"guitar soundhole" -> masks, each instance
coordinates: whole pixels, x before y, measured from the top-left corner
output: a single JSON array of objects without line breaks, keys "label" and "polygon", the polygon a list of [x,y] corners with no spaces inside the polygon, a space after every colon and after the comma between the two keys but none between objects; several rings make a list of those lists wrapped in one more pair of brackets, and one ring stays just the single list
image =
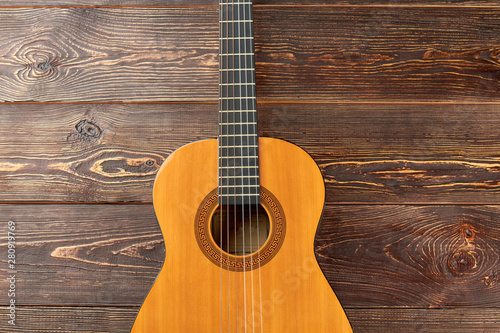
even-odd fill
[{"label": "guitar soundhole", "polygon": [[257,252],[264,245],[268,238],[270,233],[270,222],[266,210],[260,205],[255,206],[241,205],[224,205],[218,207],[214,213],[211,220],[211,234],[217,246],[226,253],[237,256],[245,256]]},{"label": "guitar soundhole", "polygon": [[195,222],[195,236],[200,249],[210,261],[219,267],[233,271],[246,271],[262,267],[276,255],[284,242],[286,230],[286,222],[284,212],[278,201],[268,190],[261,186],[260,198],[261,202],[257,210],[255,205],[250,210],[249,206],[223,206],[219,206],[217,188],[208,194],[202,202],[197,212]]}]

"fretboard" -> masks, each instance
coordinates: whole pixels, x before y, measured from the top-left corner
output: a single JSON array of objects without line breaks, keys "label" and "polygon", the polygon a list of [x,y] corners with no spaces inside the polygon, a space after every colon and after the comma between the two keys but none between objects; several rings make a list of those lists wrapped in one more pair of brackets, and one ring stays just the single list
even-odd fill
[{"label": "fretboard", "polygon": [[260,202],[260,193],[257,129],[255,75],[254,54],[252,1],[242,0],[220,0],[220,38],[219,113],[219,204],[223,205],[232,204],[248,204]]}]

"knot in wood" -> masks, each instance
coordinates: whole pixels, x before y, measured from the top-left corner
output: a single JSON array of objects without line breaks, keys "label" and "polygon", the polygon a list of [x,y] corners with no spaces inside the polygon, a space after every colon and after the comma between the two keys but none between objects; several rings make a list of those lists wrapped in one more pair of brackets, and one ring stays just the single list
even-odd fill
[{"label": "knot in wood", "polygon": [[497,274],[495,273],[485,276],[482,280],[486,287],[490,287],[498,283],[498,279],[499,279]]},{"label": "knot in wood", "polygon": [[471,273],[472,270],[477,267],[477,263],[478,259],[476,253],[471,251],[463,250],[458,251],[458,252],[450,254],[447,261],[447,265],[448,269],[453,275],[457,276],[461,276],[467,273]]},{"label": "knot in wood", "polygon": [[467,223],[461,226],[461,232],[464,238],[465,237],[469,242],[473,240],[474,240],[476,235],[476,231],[473,225]]},{"label": "knot in wood", "polygon": [[100,138],[100,137],[102,133],[101,129],[94,123],[90,121],[86,120],[81,120],[76,126],[76,130],[82,135],[89,138],[96,139]]},{"label": "knot in wood", "polygon": [[46,72],[46,71],[50,70],[51,66],[51,65],[47,60],[46,62],[42,62],[37,65],[38,66],[36,67],[42,71]]}]

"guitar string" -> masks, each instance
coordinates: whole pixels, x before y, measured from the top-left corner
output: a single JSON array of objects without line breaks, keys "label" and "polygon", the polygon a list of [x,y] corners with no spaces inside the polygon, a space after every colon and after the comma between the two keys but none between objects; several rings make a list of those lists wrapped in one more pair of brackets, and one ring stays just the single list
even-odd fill
[{"label": "guitar string", "polygon": [[[245,231],[245,201],[247,200],[245,186],[242,186],[241,211],[241,222],[242,226],[241,230],[242,238],[241,250],[242,255],[243,281],[243,317],[245,328],[245,333],[247,332],[247,292],[246,275],[246,264],[245,260],[246,256]],[[243,105],[247,102],[246,93],[243,97],[242,84],[242,70],[241,66],[242,64],[240,55],[236,56],[236,49],[233,58],[233,67],[238,69],[238,77],[239,97],[244,99],[240,99],[239,112],[239,122],[240,146],[238,154],[239,154],[240,166],[244,167],[243,149],[242,145],[244,144],[243,139]],[[246,45],[246,41],[240,39],[241,35],[241,15],[242,7],[238,0],[236,12],[237,12],[237,23],[233,25],[233,35],[238,42],[238,54],[241,54],[241,45],[242,41]],[[248,171],[241,167],[242,181],[242,185],[244,185],[245,179],[245,173]],[[236,87],[233,87],[233,95],[236,95]],[[235,13],[233,11],[233,19],[236,17]]]},{"label": "guitar string", "polygon": [[[250,57],[250,66],[253,70],[251,80],[252,86],[251,84],[252,97],[251,108],[253,112],[254,135],[252,139],[252,144],[255,150],[254,156],[259,156],[257,129],[257,114],[256,91],[255,64],[255,49],[254,40],[253,17],[253,1],[250,1],[249,7],[248,18],[246,18],[250,21],[249,34],[252,37],[250,49],[251,56]],[[257,240],[258,251],[257,249],[258,272],[259,294],[258,300],[259,304],[260,322],[260,327],[261,333],[263,332],[263,317],[262,294],[262,287],[261,264],[260,260],[261,256],[260,230],[259,211],[260,200],[257,199],[255,205]],[[257,189],[257,196],[260,197],[260,186]],[[254,326],[254,332],[255,330],[255,320],[253,316]],[[260,185],[260,177],[258,177],[258,184]],[[258,164],[261,161],[257,160]],[[259,169],[257,169],[260,175]],[[246,56],[245,61],[246,63]]]},{"label": "guitar string", "polygon": [[223,179],[226,175],[223,174],[222,167],[223,166],[221,157],[223,157],[223,125],[224,127],[223,116],[224,102],[223,95],[224,91],[223,68],[224,40],[223,38],[224,6],[224,0],[220,0],[219,17],[219,48],[220,52],[219,61],[219,98],[220,96],[219,107],[220,112],[219,117],[219,162],[219,209],[220,213],[219,230],[220,256],[221,260],[220,261],[220,333],[223,333],[223,314],[224,310],[223,303],[223,239],[223,212],[222,208],[223,198],[222,200],[223,193],[222,191]]},{"label": "guitar string", "polygon": [[[238,255],[238,231],[236,221],[237,223],[237,210],[236,208],[238,204],[236,190],[236,175],[237,165],[236,161],[237,157],[236,131],[236,125],[231,125],[233,136],[233,152],[232,156],[233,162],[233,190],[232,188],[233,198],[232,202],[233,208],[234,248],[235,256],[236,258]],[[232,57],[232,86],[233,108],[232,106],[233,114],[233,123],[235,123],[237,110],[236,105],[236,83],[235,81],[236,77],[235,72],[237,68],[235,59],[236,49],[236,42],[239,43],[239,39],[235,38],[236,31],[235,24],[235,1],[232,0],[231,18],[232,22],[231,21]],[[236,270],[233,275],[235,280],[235,317],[236,333],[238,332],[238,299],[239,301],[238,292],[238,274]],[[245,299],[245,274],[244,258],[243,260],[243,289],[244,301]],[[246,304],[245,300],[243,305],[244,311],[244,319],[246,316]],[[240,147],[242,142],[242,137],[240,132]],[[241,99],[240,101],[240,115],[241,117]],[[245,324],[245,333],[246,333],[246,320],[244,320]],[[241,79],[241,70],[239,70],[239,75]],[[240,167],[240,173],[244,169]],[[243,196],[240,200],[244,200]]]},{"label": "guitar string", "polygon": [[[253,258],[253,240],[252,233],[253,235],[252,226],[252,206],[251,199],[252,195],[250,177],[245,180],[248,185],[248,213],[249,219],[248,223],[249,225],[250,259],[251,306],[252,318],[252,331],[255,332],[255,317],[254,294],[254,281]],[[240,66],[242,56],[245,70],[244,80],[245,84],[245,97],[251,97],[252,97],[252,101],[255,96],[251,94],[248,96],[248,75],[247,68],[248,70],[247,57],[248,51],[252,51],[252,48],[250,44],[250,50],[247,49],[247,41],[243,39],[244,47],[243,56],[240,49]],[[248,37],[247,31],[246,22],[250,17],[252,5],[251,3],[243,3],[243,18],[239,17],[240,20],[243,19],[239,25],[239,26],[243,25],[243,36]],[[245,99],[246,121],[246,133],[257,134],[250,130],[249,126],[250,122],[250,109],[249,104],[253,104],[253,102],[249,102],[248,98]],[[250,154],[251,149],[249,148],[247,152],[247,165],[251,166],[251,160],[250,155],[256,156],[256,154]],[[250,176],[250,168],[247,172],[247,176]],[[240,91],[242,90],[242,86],[240,83]],[[254,139],[251,137],[249,141]],[[246,142],[247,146],[250,142]],[[240,78],[241,76],[241,70],[240,72]]]},{"label": "guitar string", "polygon": [[[225,127],[226,141],[226,147],[225,162],[226,170],[223,194],[224,197],[221,201],[221,230],[223,230],[223,225],[222,221],[224,212],[222,204],[223,202],[225,209],[225,216],[226,224],[225,228],[226,242],[226,251],[225,256],[227,261],[229,260],[230,252],[230,239],[231,235],[230,230],[230,225],[229,221],[235,217],[231,215],[230,206],[231,196],[229,184],[230,182],[230,177],[229,172],[232,171],[234,178],[235,170],[233,162],[232,169],[229,168],[229,157],[234,154],[234,134],[229,130],[230,126],[228,126],[230,116],[234,117],[234,105],[235,101],[230,99],[230,70],[225,71],[226,82],[224,82],[225,92],[224,98],[228,112],[226,112],[226,123]],[[222,0],[222,9],[226,15],[225,19],[222,20],[222,37],[226,42],[226,46],[225,53],[221,52],[222,56],[221,63],[223,63],[225,58],[225,67],[229,70],[229,58],[231,51],[231,42],[233,50],[232,53],[234,53],[234,41],[230,41],[229,31],[230,19],[229,14],[231,13],[229,9],[229,3]],[[227,331],[230,331],[231,307],[231,274],[230,270],[226,270],[226,277],[227,321]],[[228,144],[231,139],[233,148],[229,148]],[[223,256],[221,254],[221,271],[223,265],[222,260]],[[237,314],[237,303],[234,309]],[[234,83],[234,69],[232,74]],[[233,105],[233,109],[231,109],[231,101]],[[221,245],[224,243],[221,237]],[[237,290],[237,285],[235,284],[235,290]],[[223,252],[222,245],[221,247],[221,253]]]}]

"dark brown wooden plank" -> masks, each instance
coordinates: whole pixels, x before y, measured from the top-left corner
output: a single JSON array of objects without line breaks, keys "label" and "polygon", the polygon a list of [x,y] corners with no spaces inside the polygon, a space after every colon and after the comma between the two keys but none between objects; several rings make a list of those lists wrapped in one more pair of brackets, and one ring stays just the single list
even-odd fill
[{"label": "dark brown wooden plank", "polygon": [[[255,9],[258,95],[262,100],[271,101],[469,101],[499,102],[498,58],[499,8],[407,7],[298,6],[272,7],[262,6]],[[217,101],[218,23],[217,7],[175,8],[66,8],[0,9],[2,35],[0,39],[0,101]]]},{"label": "dark brown wooden plank", "polygon": [[[358,309],[346,308],[347,312],[355,333],[417,332],[426,333],[452,333],[461,332],[466,333],[489,332],[496,332],[500,330],[500,326],[497,319],[500,313],[499,308],[457,309]],[[4,320],[0,321],[0,331],[7,333],[13,332],[28,333],[52,332],[77,333],[85,332],[102,333],[128,333],[139,308],[95,307],[21,307],[18,311],[19,318],[14,329]],[[0,316],[4,319],[6,310],[3,306],[0,310]]]},{"label": "dark brown wooden plank", "polygon": [[[321,167],[327,183],[327,202],[456,202],[499,203],[499,182],[498,151],[500,151],[500,107],[495,105],[301,104],[259,104],[259,131],[262,136],[276,137],[293,142],[308,151]],[[163,160],[174,150],[187,143],[217,136],[217,104],[59,104],[47,105],[27,104],[21,105],[0,105],[0,189],[0,201],[128,202],[132,201],[151,202],[151,193],[155,175]]]},{"label": "dark brown wooden plank", "polygon": [[[497,222],[500,215],[500,206],[421,205],[328,205],[316,237],[316,253],[327,278],[344,306],[366,308],[392,307],[441,308],[500,307],[499,271],[500,267],[500,228]],[[16,222],[17,247],[16,260],[17,279],[16,284],[16,304],[23,305],[96,306],[120,305],[135,306],[141,304],[160,268],[164,254],[163,241],[151,205],[0,205],[4,231],[8,220]],[[298,264],[283,273],[284,284],[307,278],[307,272]],[[7,258],[6,235],[0,235],[0,258]],[[8,282],[4,278],[0,282],[0,290],[8,290]],[[9,301],[4,297],[0,301],[4,306]],[[0,268],[7,272],[6,261],[1,259],[5,266]]]},{"label": "dark brown wooden plank", "polygon": [[319,7],[287,8],[276,8],[272,7],[256,13],[256,38],[257,80],[260,96],[268,100],[346,101],[378,100],[383,101],[455,101],[460,100],[497,102],[499,89],[498,70],[498,38],[496,9],[477,9],[402,7],[379,8],[369,7],[323,8]]},{"label": "dark brown wooden plank", "polygon": [[500,331],[500,325],[497,319],[500,314],[500,308],[488,308],[466,309],[462,308],[452,309],[408,309],[394,308],[372,309],[352,309],[348,308],[346,310],[355,333],[385,333],[389,332],[442,333],[454,333],[458,332],[465,333],[492,332],[496,332]]},{"label": "dark brown wooden plank", "polygon": [[[3,273],[12,270],[6,265],[7,250],[6,239],[7,221],[15,221],[16,247],[15,270],[16,284],[15,301],[18,306],[37,305],[62,305],[71,306],[124,305],[139,306],[147,294],[161,268],[164,257],[163,239],[151,205],[0,205],[1,227],[5,232],[0,235],[0,255]],[[0,289],[6,293],[9,288],[9,282],[3,277],[0,281]],[[10,300],[6,295],[0,298],[0,303],[5,306]]]},{"label": "dark brown wooden plank", "polygon": [[125,9],[115,8],[43,8],[39,9],[0,9],[2,35],[0,37],[0,101],[88,101],[99,100],[130,101],[179,100],[207,100],[217,95],[217,79],[218,17],[216,8],[164,8],[160,9],[130,8]]},{"label": "dark brown wooden plank", "polygon": [[[0,331],[6,333],[14,332],[25,333],[44,333],[48,332],[77,333],[89,332],[96,333],[128,333],[131,329],[139,307],[62,307],[22,306],[16,309],[16,326],[10,325],[6,319],[0,321]],[[7,309],[4,307],[0,307],[0,315],[2,319],[7,318]]]},{"label": "dark brown wooden plank", "polygon": [[324,271],[339,298],[348,307],[395,307],[440,308],[499,307],[500,229],[498,222],[500,206],[410,206],[388,205],[352,206],[328,206],[316,238],[316,253]]},{"label": "dark brown wooden plank", "polygon": [[[437,1],[427,0],[396,0],[339,0],[335,1],[321,0],[255,0],[254,5],[258,6],[262,5],[285,6],[301,6],[305,5],[314,6],[397,6],[445,6],[449,7],[458,6],[494,6],[499,4],[494,0],[453,0],[452,2],[444,0]],[[215,0],[117,0],[81,0],[76,4],[69,0],[33,0],[28,3],[24,0],[4,0],[0,3],[0,7],[14,7],[18,6],[25,7],[42,7],[53,6],[74,7],[85,6],[90,7],[95,6],[104,7],[108,6],[117,7],[129,6],[136,7],[145,7],[154,6],[158,7],[173,6],[218,6],[219,1]]]}]

